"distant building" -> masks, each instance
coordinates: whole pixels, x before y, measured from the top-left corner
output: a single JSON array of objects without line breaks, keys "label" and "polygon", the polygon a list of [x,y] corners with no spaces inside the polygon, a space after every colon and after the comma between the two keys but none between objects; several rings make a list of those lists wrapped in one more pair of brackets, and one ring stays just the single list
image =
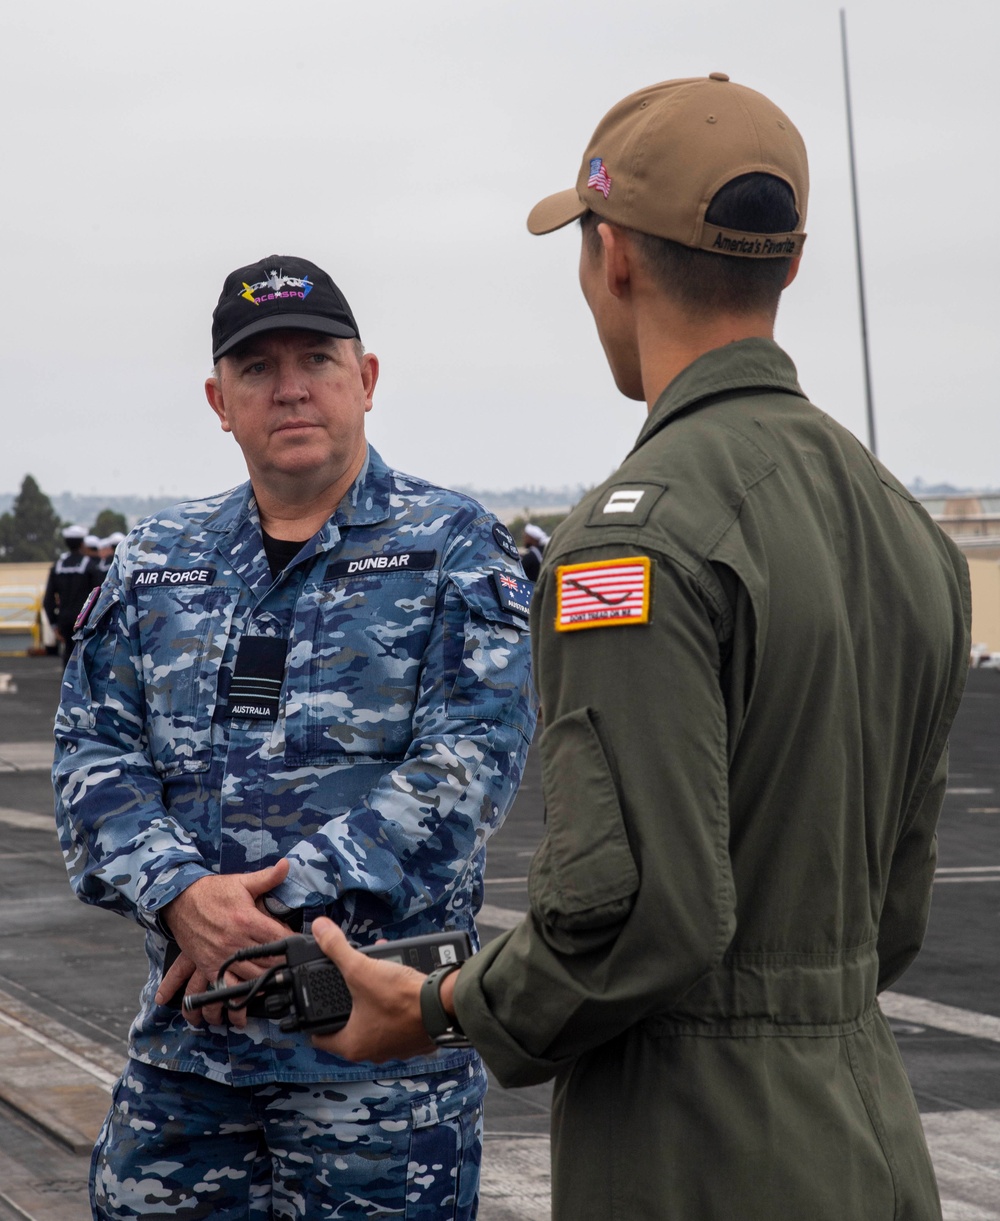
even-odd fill
[{"label": "distant building", "polygon": [[920,499],[926,510],[963,551],[969,564],[972,593],[973,615],[972,635],[974,659],[995,655],[994,665],[1000,663],[1000,491],[984,492],[952,492],[942,495],[921,495]]},{"label": "distant building", "polygon": [[955,493],[943,496],[921,496],[921,501],[927,511],[969,558],[1000,560],[1000,492]]}]

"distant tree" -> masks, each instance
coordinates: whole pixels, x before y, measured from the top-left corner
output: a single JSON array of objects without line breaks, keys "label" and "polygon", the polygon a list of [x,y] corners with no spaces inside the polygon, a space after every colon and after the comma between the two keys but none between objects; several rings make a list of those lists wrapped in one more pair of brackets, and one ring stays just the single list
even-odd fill
[{"label": "distant tree", "polygon": [[62,524],[49,499],[41,490],[32,475],[26,475],[11,510],[0,517],[0,551],[4,560],[14,562],[37,561],[49,561],[57,558],[60,550]]},{"label": "distant tree", "polygon": [[98,515],[91,529],[94,534],[101,538],[105,538],[116,532],[120,532],[124,534],[128,533],[128,525],[125,517],[122,513],[115,511],[110,508],[105,508]]}]

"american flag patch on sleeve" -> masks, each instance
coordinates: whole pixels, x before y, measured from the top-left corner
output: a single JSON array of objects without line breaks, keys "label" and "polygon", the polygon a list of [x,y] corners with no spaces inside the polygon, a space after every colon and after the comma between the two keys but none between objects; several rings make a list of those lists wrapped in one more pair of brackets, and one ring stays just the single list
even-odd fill
[{"label": "american flag patch on sleeve", "polygon": [[556,630],[565,631],[619,625],[648,623],[651,599],[651,562],[648,556],[626,558],[559,566],[557,570],[557,601]]}]

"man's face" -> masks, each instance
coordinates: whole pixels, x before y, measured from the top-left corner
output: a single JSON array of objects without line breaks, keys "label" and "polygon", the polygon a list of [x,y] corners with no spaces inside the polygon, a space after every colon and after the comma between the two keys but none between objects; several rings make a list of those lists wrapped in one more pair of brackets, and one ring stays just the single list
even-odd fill
[{"label": "man's face", "polygon": [[242,449],[252,481],[264,483],[297,475],[331,485],[362,462],[365,447],[364,418],[369,411],[378,374],[378,359],[367,353],[359,360],[353,342],[303,330],[275,330],[250,339],[220,360],[219,378],[209,378],[205,392],[225,431],[231,432]]}]

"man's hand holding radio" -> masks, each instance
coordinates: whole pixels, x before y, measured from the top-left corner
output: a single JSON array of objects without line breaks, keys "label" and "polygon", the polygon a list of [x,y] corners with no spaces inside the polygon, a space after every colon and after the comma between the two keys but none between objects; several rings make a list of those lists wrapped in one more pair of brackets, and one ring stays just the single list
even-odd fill
[{"label": "man's hand holding radio", "polygon": [[[426,977],[418,971],[402,964],[367,956],[352,948],[340,928],[327,918],[319,918],[312,925],[311,933],[322,950],[340,970],[353,996],[353,1008],[347,1025],[336,1034],[313,1037],[314,1046],[353,1061],[383,1061],[406,1058],[433,1050],[435,1045],[425,1029],[421,1015],[420,990]],[[440,996],[447,1012],[455,1012],[448,1007],[455,980],[453,973],[443,980]]]}]

